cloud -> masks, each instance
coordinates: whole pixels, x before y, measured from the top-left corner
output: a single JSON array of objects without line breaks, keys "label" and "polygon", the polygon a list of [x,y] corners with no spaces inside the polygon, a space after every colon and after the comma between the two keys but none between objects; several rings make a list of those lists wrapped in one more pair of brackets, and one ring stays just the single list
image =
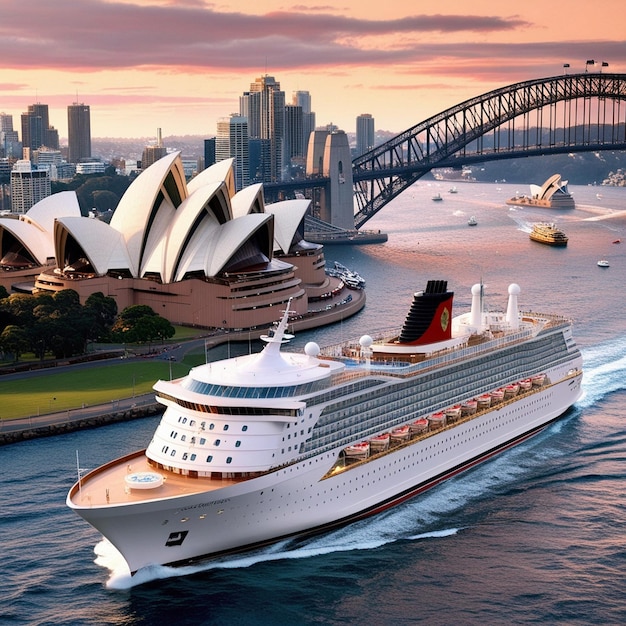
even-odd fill
[{"label": "cloud", "polygon": [[76,71],[96,69],[163,67],[227,70],[257,68],[259,57],[266,57],[279,68],[327,65],[381,64],[406,60],[414,57],[411,44],[398,44],[391,50],[380,44],[384,40],[399,41],[401,36],[411,40],[424,33],[465,33],[482,34],[507,31],[528,27],[528,23],[516,17],[457,15],[413,15],[391,20],[351,18],[331,12],[327,6],[309,7],[252,15],[235,12],[220,12],[197,2],[145,5],[99,0],[29,0],[5,0],[0,27],[0,56],[6,69],[50,69]]}]

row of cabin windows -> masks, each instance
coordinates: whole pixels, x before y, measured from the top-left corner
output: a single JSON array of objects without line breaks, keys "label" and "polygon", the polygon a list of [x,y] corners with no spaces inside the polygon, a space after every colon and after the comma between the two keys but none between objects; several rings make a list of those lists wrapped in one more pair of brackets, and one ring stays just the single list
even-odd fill
[{"label": "row of cabin windows", "polygon": [[[190,438],[190,444],[194,445],[198,442],[201,446],[206,444],[206,438],[202,437],[197,441],[196,436]],[[176,439],[178,433],[177,431],[173,431],[169,434],[172,439]],[[219,438],[214,440],[213,445],[215,446],[219,446],[221,442]],[[236,439],[235,447],[241,447],[241,441]],[[187,438],[184,434],[180,438],[181,442],[185,442]]]},{"label": "row of cabin windows", "polygon": [[[185,461],[187,460],[194,461],[196,460],[197,456],[195,453],[191,453],[185,452],[182,456],[182,460]],[[162,449],[162,453],[165,454],[169,451],[169,446],[164,446]],[[212,462],[213,458],[213,455],[208,455],[206,461],[208,463]],[[228,464],[232,463],[232,457],[226,457],[226,463]],[[176,456],[176,450],[172,449],[170,453],[172,457]]]},{"label": "row of cabin windows", "polygon": [[[179,416],[178,422],[182,424],[187,424],[188,418],[183,416]],[[196,427],[196,420],[190,418],[189,423],[189,427]],[[200,424],[200,430],[206,430],[206,421],[202,421]],[[247,432],[248,426],[243,424],[241,428],[242,432]],[[215,423],[210,423],[208,427],[209,430],[213,430],[215,427]],[[227,431],[229,428],[229,424],[223,424],[223,431]]]}]

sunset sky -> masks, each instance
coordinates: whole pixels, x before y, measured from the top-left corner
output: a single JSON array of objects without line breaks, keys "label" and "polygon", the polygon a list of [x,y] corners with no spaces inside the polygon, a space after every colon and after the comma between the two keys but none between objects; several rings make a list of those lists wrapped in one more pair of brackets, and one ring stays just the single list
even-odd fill
[{"label": "sunset sky", "polygon": [[238,98],[258,76],[268,74],[277,78],[290,103],[293,90],[309,90],[318,125],[331,123],[353,133],[357,114],[372,113],[377,129],[400,132],[453,105],[496,88],[527,79],[560,75],[566,62],[570,73],[583,72],[587,58],[610,64],[603,71],[626,73],[626,45],[623,0],[596,0],[497,2],[490,0],[426,2],[419,0],[343,0],[336,4],[233,0],[227,4],[188,0],[3,0],[0,18],[0,112],[12,113],[15,130],[21,131],[19,115],[35,102],[49,104],[51,124],[67,137],[67,105],[77,101],[91,106],[92,137],[153,137],[160,126],[164,136],[179,134],[214,136],[217,119],[238,111]]}]

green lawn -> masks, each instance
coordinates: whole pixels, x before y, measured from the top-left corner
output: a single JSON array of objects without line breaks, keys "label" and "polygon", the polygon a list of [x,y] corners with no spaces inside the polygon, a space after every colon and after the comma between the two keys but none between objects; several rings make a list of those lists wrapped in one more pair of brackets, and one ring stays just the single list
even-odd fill
[{"label": "green lawn", "polygon": [[[101,404],[150,392],[157,379],[170,379],[170,363],[163,360],[143,360],[130,362],[121,361],[117,363],[59,373],[51,371],[44,375],[35,375],[19,380],[0,380],[0,419],[6,419],[33,416],[46,413],[78,408],[84,404],[89,405]],[[172,377],[177,378],[186,374],[191,364],[172,362]]]}]

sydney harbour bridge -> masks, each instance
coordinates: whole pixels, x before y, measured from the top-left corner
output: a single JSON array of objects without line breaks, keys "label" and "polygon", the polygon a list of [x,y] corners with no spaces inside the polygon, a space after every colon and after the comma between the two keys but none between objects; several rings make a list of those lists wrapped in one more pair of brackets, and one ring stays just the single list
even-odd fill
[{"label": "sydney harbour bridge", "polygon": [[[448,167],[459,168],[474,163],[513,158],[585,151],[626,150],[626,74],[588,72],[526,81],[503,87],[465,101],[421,122],[352,161],[352,177],[355,201],[354,228],[359,229],[388,203],[432,169]],[[308,190],[327,185],[330,178],[318,178],[310,180],[266,185],[266,194],[297,189]]]}]

